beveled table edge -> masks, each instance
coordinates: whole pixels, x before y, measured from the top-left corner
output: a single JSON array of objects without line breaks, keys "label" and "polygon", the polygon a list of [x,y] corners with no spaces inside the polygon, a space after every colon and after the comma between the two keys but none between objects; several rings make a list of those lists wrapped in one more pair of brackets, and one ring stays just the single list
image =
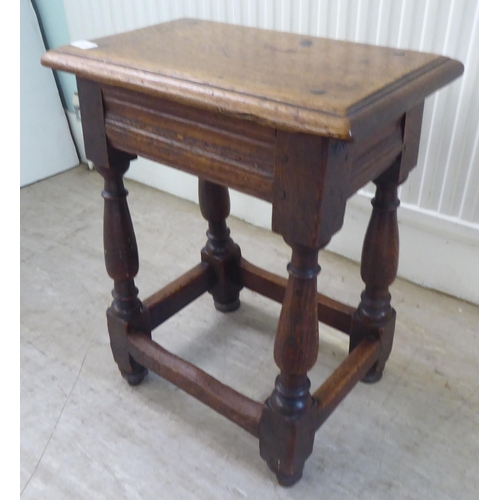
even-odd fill
[{"label": "beveled table edge", "polygon": [[370,96],[353,106],[345,116],[299,106],[284,102],[275,101],[262,96],[253,95],[142,70],[90,58],[83,53],[79,55],[65,51],[65,46],[43,54],[41,61],[43,65],[103,84],[112,85],[138,91],[151,95],[170,99],[184,104],[225,114],[291,132],[298,132],[324,136],[349,142],[357,140],[374,129],[369,123],[361,124],[370,114],[374,124],[382,118],[391,119],[403,113],[413,105],[453,80],[463,73],[463,66],[460,62],[444,57],[439,57],[422,67],[407,75],[398,82]]}]

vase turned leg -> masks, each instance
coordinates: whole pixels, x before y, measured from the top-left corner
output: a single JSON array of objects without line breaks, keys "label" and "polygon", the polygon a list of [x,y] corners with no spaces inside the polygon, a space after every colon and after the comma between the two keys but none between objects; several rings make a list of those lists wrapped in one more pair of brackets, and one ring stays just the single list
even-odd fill
[{"label": "vase turned leg", "polygon": [[229,312],[237,310],[240,306],[239,293],[242,287],[238,283],[237,276],[241,255],[240,249],[230,237],[230,231],[225,223],[230,211],[230,202],[228,188],[200,178],[199,183],[199,199],[201,212],[204,218],[208,221],[207,242],[202,251],[202,261],[211,265],[217,277],[217,284],[209,291],[213,296],[215,308],[222,312]]},{"label": "vase turned leg", "polygon": [[372,201],[373,210],[363,245],[361,264],[361,276],[366,286],[361,296],[361,301],[353,318],[350,340],[350,351],[352,351],[363,338],[370,336],[380,339],[381,347],[379,359],[369,371],[363,380],[367,383],[373,383],[381,379],[385,364],[391,352],[395,328],[396,312],[391,306],[391,296],[389,292],[389,286],[395,279],[397,274],[399,247],[397,212],[399,201],[397,195],[398,180],[391,169],[375,180],[376,188],[376,194]]},{"label": "vase turned leg", "polygon": [[123,183],[123,175],[129,166],[129,159],[126,155],[115,152],[109,167],[95,166],[104,179],[104,190],[102,194],[104,201],[104,247],[106,268],[109,275],[114,281],[114,287],[112,294],[114,300],[107,312],[108,327],[113,355],[122,375],[130,385],[138,385],[144,378],[147,373],[147,369],[135,361],[128,352],[127,343],[127,334],[131,331],[139,331],[151,335],[151,330],[148,314],[138,297],[138,291],[133,282],[139,267],[137,246],[133,227],[126,199],[127,193]]},{"label": "vase turned leg", "polygon": [[282,486],[291,486],[301,478],[305,461],[312,451],[315,431],[316,405],[309,391],[310,385],[307,373],[315,364],[318,353],[317,278],[320,269],[318,265],[318,251],[292,244],[292,259],[288,267],[289,277],[278,326],[274,349],[274,357],[280,372],[276,380],[275,389],[265,404],[260,426],[260,454],[274,473]]}]

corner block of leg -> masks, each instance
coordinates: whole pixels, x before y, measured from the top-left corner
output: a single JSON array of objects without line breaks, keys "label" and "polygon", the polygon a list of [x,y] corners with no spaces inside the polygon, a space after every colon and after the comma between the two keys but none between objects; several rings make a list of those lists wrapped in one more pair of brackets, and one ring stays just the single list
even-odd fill
[{"label": "corner block of leg", "polygon": [[260,454],[276,477],[281,486],[291,486],[301,479],[305,462],[312,452],[316,427],[316,406],[314,401],[308,411],[299,415],[288,415],[272,410],[269,399],[265,404],[260,424]]},{"label": "corner block of leg", "polygon": [[221,312],[231,312],[236,310],[240,307],[239,293],[243,286],[239,283],[238,272],[241,255],[240,247],[231,241],[231,244],[225,253],[217,255],[212,253],[206,248],[202,249],[201,258],[202,262],[208,263],[212,268],[217,278],[215,286],[209,290],[214,299],[214,304],[216,309]]},{"label": "corner block of leg", "polygon": [[111,306],[107,311],[107,319],[110,343],[114,359],[122,375],[131,386],[139,385],[144,379],[148,372],[146,368],[138,363],[130,356],[126,339],[129,331],[136,330],[140,330],[147,334],[151,331],[148,326],[147,315],[145,311],[142,316],[138,315],[139,321],[124,318]]},{"label": "corner block of leg", "polygon": [[350,335],[350,345],[349,350],[351,351],[364,339],[368,337],[372,337],[380,340],[380,355],[378,360],[361,381],[367,383],[373,383],[377,382],[382,378],[385,365],[390,355],[392,349],[396,320],[396,312],[393,308],[390,316],[384,324],[378,325],[369,324],[362,319],[357,312],[353,317]]}]

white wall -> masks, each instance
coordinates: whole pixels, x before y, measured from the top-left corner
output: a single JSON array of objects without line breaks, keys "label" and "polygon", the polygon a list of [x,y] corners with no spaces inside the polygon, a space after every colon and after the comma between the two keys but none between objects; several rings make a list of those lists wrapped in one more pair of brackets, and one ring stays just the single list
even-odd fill
[{"label": "white wall", "polygon": [[37,20],[31,4],[29,0],[21,0],[20,11],[20,120],[21,124],[20,137],[20,185],[24,186],[73,167],[79,162],[52,72],[41,66],[40,58],[45,51]]},{"label": "white wall", "polygon": [[[130,0],[87,1],[64,0],[71,40],[90,39],[182,17],[194,17],[272,29],[438,53],[458,59],[466,65],[463,77],[428,99],[425,108],[418,166],[400,191],[401,252],[400,275],[418,283],[474,302],[478,301],[478,6],[477,0],[278,0],[197,0],[179,1],[145,0],[141,2]],[[327,248],[359,261],[363,235],[369,216],[368,198],[374,191],[369,185],[350,201],[343,230],[335,237]],[[129,177],[196,202],[196,180],[187,175],[139,158],[128,173]],[[238,193],[232,193],[232,214],[263,227],[270,228],[270,205]]]}]

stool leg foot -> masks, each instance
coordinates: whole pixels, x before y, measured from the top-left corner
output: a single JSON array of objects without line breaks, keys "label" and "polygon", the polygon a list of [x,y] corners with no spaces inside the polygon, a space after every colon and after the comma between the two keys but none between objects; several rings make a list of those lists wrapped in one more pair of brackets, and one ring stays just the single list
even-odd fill
[{"label": "stool leg foot", "polygon": [[148,373],[148,370],[144,367],[140,365],[138,365],[139,367],[137,371],[131,373],[121,372],[122,376],[123,376],[130,386],[136,386],[142,383],[142,382]]},{"label": "stool leg foot", "polygon": [[355,313],[352,324],[350,343],[350,350],[352,350],[361,340],[367,336],[371,336],[380,339],[380,355],[377,361],[361,381],[368,384],[372,384],[381,380],[385,366],[390,354],[392,347],[394,335],[396,316],[394,309],[391,309],[389,316],[385,319],[385,323],[367,323],[366,318],[360,317],[359,310]]},{"label": "stool leg foot", "polygon": [[374,365],[361,381],[364,383],[368,384],[372,384],[377,382],[381,380],[383,375],[383,371],[377,371],[377,369]]},{"label": "stool leg foot", "polygon": [[202,250],[201,260],[211,265],[217,277],[217,283],[209,292],[213,297],[216,310],[225,313],[236,311],[240,307],[239,293],[242,287],[238,282],[237,276],[241,255],[240,249],[230,237],[230,231],[225,223],[230,211],[230,202],[228,188],[199,178],[199,197],[201,213],[208,222],[209,226],[207,233],[208,239],[206,245]]},{"label": "stool leg foot", "polygon": [[303,473],[302,469],[301,471],[291,475],[286,475],[280,472],[276,473],[276,477],[279,484],[284,487],[290,487],[297,483],[302,477]]},{"label": "stool leg foot", "polygon": [[216,310],[220,312],[225,313],[236,311],[240,307],[241,303],[239,298],[236,299],[236,300],[230,303],[225,304],[217,302],[214,298],[214,305]]},{"label": "stool leg foot", "polygon": [[393,171],[390,169],[374,181],[377,187],[375,196],[372,201],[373,209],[363,246],[361,265],[361,276],[366,286],[361,296],[361,301],[353,318],[350,336],[350,352],[366,337],[374,337],[380,340],[381,344],[380,356],[378,360],[361,381],[367,383],[376,383],[382,378],[384,368],[392,348],[395,327],[396,313],[391,306],[391,296],[389,292],[389,287],[396,277],[397,273],[399,246],[397,215],[397,209],[399,202],[397,195],[397,179]]},{"label": "stool leg foot", "polygon": [[292,245],[292,260],[288,267],[290,275],[285,294],[274,347],[274,357],[280,371],[275,383],[275,389],[265,404],[260,424],[260,454],[275,474],[279,483],[284,486],[291,486],[301,478],[305,462],[312,452],[316,427],[316,404],[309,391],[311,385],[306,373],[315,365],[318,352],[318,330],[316,280],[319,269],[317,262],[318,251]]},{"label": "stool leg foot", "polygon": [[260,424],[260,454],[276,477],[281,486],[292,486],[302,477],[305,461],[312,452],[313,448],[316,426],[316,404],[309,392],[310,382],[306,375],[293,377],[296,380],[288,380],[282,373],[277,377],[275,389],[265,404]]},{"label": "stool leg foot", "polygon": [[106,269],[110,277],[114,280],[113,301],[107,312],[107,322],[113,356],[123,377],[132,385],[137,385],[143,380],[147,372],[146,368],[135,361],[128,353],[127,336],[130,331],[140,331],[148,335],[152,334],[148,312],[138,298],[138,291],[134,283],[134,278],[138,271],[139,264],[137,246],[133,227],[126,199],[127,193],[123,183],[123,176],[129,165],[129,157],[124,153],[112,150],[111,154],[110,167],[102,167],[96,164],[96,169],[104,177],[105,187],[102,193],[104,200],[104,244]]}]

